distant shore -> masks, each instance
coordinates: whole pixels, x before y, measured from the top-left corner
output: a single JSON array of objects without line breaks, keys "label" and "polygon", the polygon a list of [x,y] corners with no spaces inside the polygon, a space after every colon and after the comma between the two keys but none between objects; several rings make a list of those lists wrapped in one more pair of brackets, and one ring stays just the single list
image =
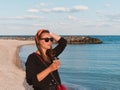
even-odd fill
[{"label": "distant shore", "polygon": [[23,71],[21,64],[21,62],[18,55],[19,51],[19,47],[22,45],[30,44],[34,44],[34,41],[28,41],[30,40],[25,41],[17,40],[6,40],[0,39],[0,82],[1,80],[0,85],[0,90],[31,90],[29,89],[24,89],[26,88],[30,88],[27,85],[26,81],[25,83],[25,71]]},{"label": "distant shore", "polygon": [[[85,36],[71,35],[65,35],[61,36],[64,37],[67,41],[68,44],[99,44],[103,42],[100,40],[101,39],[91,37],[89,36]],[[34,36],[30,36],[32,35],[28,36],[0,36],[0,39],[7,39],[20,40],[28,40],[33,41],[34,40]]]}]

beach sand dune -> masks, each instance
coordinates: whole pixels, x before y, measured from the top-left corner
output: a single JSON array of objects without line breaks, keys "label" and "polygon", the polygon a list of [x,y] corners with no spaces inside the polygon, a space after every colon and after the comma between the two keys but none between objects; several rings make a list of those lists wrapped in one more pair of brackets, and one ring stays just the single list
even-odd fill
[{"label": "beach sand dune", "polygon": [[28,41],[12,40],[6,40],[0,39],[0,90],[26,90],[27,86],[26,82],[25,81],[25,72],[21,67],[21,65],[18,54],[19,52],[19,46],[27,44],[32,44],[35,42],[33,41]]}]

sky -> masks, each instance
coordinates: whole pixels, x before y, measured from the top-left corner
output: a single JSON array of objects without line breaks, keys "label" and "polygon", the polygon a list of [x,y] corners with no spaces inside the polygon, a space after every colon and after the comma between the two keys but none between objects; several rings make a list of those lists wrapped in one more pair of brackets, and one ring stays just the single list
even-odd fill
[{"label": "sky", "polygon": [[38,30],[41,29],[46,29],[52,32],[56,33],[60,35],[120,35],[120,0],[0,0],[0,35],[35,35]]}]

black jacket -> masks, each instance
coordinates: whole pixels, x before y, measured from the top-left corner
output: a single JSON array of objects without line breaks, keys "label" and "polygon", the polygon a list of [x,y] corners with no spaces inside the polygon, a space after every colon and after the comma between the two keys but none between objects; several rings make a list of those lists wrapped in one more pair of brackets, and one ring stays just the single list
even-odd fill
[{"label": "black jacket", "polygon": [[[40,58],[38,58],[38,54],[37,56],[35,53],[33,53],[29,55],[25,64],[26,68],[26,79],[28,83],[29,84],[34,86],[32,87],[36,90],[49,90],[49,87],[52,86],[56,85],[56,81],[54,79],[50,74],[41,81],[38,81],[37,78],[37,74],[44,70],[46,67],[40,59],[42,57],[40,56],[39,55]],[[56,53],[55,54],[56,57],[65,49],[67,42],[64,38],[62,38],[58,41],[58,45],[53,49]],[[56,79],[59,83],[61,83],[59,75],[57,70],[53,72],[53,74]],[[46,62],[48,66],[51,64]]]}]

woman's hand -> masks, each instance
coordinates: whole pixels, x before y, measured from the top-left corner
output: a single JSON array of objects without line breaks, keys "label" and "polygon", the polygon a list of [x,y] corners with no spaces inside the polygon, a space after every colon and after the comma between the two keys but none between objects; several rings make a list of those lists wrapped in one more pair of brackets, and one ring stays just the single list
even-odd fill
[{"label": "woman's hand", "polygon": [[39,82],[40,81],[44,79],[47,75],[56,70],[60,68],[60,61],[58,60],[54,60],[52,64],[47,68],[41,72],[37,74],[37,78]]},{"label": "woman's hand", "polygon": [[61,36],[54,33],[50,32],[51,37],[53,37],[55,41],[58,41],[61,37]]},{"label": "woman's hand", "polygon": [[60,61],[58,60],[54,60],[52,64],[48,67],[50,70],[52,72],[60,68]]}]

